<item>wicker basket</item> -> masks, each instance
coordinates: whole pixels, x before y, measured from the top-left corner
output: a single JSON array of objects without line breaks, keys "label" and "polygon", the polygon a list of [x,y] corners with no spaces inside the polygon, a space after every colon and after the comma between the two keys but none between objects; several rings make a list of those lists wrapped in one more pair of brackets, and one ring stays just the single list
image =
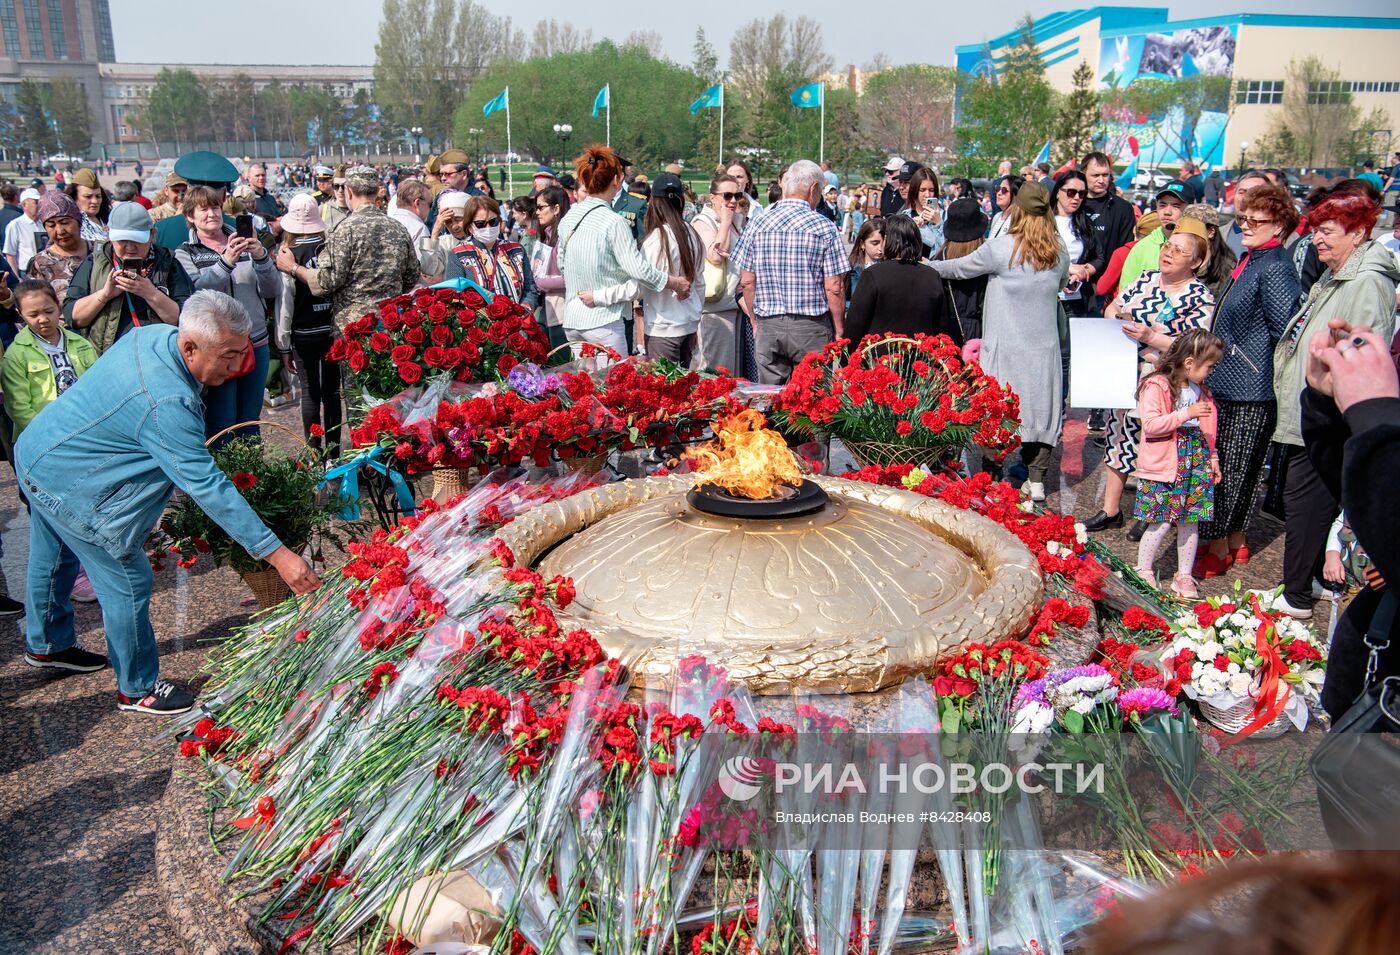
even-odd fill
[{"label": "wicker basket", "polygon": [[446,468],[434,468],[432,472],[433,480],[433,499],[439,503],[443,503],[452,497],[467,491],[477,482],[478,472],[474,469]]},{"label": "wicker basket", "polygon": [[242,574],[242,578],[252,591],[260,610],[267,610],[280,604],[291,595],[291,590],[275,569],[269,568],[264,570],[253,571]]},{"label": "wicker basket", "polygon": [[[1227,708],[1220,708],[1203,700],[1198,701],[1203,715],[1208,722],[1225,732],[1234,735],[1250,723],[1254,718],[1255,700],[1247,698]],[[1292,726],[1284,711],[1280,711],[1276,717],[1250,735],[1250,739],[1266,740],[1284,736]]]},{"label": "wicker basket", "polygon": [[608,454],[598,454],[586,456],[576,456],[561,460],[568,470],[582,473],[586,475],[595,475],[606,465]]},{"label": "wicker basket", "polygon": [[860,467],[879,466],[884,467],[903,464],[921,465],[928,464],[938,464],[948,455],[949,449],[942,447],[913,446],[871,441],[853,441],[841,439],[843,444]]}]

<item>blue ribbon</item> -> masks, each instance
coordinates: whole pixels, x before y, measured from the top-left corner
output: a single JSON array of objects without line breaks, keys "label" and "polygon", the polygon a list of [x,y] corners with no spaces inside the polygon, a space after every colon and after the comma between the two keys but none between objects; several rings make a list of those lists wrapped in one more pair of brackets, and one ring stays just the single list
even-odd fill
[{"label": "blue ribbon", "polygon": [[331,480],[341,479],[339,497],[342,507],[338,515],[342,520],[355,521],[360,519],[361,513],[358,474],[363,467],[374,470],[388,478],[397,496],[400,509],[404,515],[416,514],[416,503],[403,475],[380,459],[388,450],[383,446],[378,444],[351,459],[328,470],[318,489],[326,486]]},{"label": "blue ribbon", "polygon": [[460,292],[470,288],[476,291],[488,304],[495,298],[495,293],[486,290],[473,281],[462,276],[438,283],[429,287],[436,289],[450,289]]}]

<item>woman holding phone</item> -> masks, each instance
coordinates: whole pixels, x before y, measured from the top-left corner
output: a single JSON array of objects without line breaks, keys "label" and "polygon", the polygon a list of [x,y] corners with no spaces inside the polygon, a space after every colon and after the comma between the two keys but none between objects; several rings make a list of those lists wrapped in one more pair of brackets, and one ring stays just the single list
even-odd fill
[{"label": "woman holding phone", "polygon": [[918,227],[923,247],[923,259],[935,257],[945,243],[942,221],[942,204],[938,178],[934,171],[925,166],[914,171],[909,182],[906,205],[898,214],[913,219]]},{"label": "woman holding phone", "polygon": [[[233,425],[257,420],[261,411],[269,356],[267,320],[263,300],[277,298],[281,285],[274,261],[256,237],[240,233],[224,224],[221,196],[215,189],[199,186],[188,189],[182,208],[189,226],[189,239],[175,251],[175,258],[185,268],[196,291],[210,289],[230,295],[244,307],[253,323],[252,351],[245,374],[206,390],[206,433],[211,436]],[[215,447],[236,437],[259,437],[257,424],[222,437]],[[251,233],[251,216],[242,231]]]}]

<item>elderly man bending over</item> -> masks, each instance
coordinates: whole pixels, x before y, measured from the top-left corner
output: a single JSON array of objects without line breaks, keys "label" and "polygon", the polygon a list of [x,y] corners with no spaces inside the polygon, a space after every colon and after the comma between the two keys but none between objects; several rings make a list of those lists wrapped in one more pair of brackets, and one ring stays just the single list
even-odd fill
[{"label": "elderly man bending over", "polygon": [[240,303],[218,291],[199,291],[189,298],[177,328],[163,325],[141,327],[119,339],[86,375],[36,417],[16,444],[15,471],[32,509],[27,587],[26,664],[37,667],[89,673],[107,666],[107,658],[77,647],[70,593],[80,564],[86,569],[102,609],[106,640],[118,683],[118,709],[168,716],[192,708],[193,695],[159,678],[156,642],[149,614],[153,575],[143,546],[176,485],[191,497],[252,555],[268,561],[296,593],[307,593],[321,584],[311,568],[264,526],[206,450],[202,386],[219,386],[249,368],[251,319]]}]

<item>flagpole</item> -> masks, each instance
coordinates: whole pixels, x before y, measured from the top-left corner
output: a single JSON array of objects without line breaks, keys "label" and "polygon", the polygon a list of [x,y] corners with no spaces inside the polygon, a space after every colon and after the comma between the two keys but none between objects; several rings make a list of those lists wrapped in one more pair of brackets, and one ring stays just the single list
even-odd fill
[{"label": "flagpole", "polygon": [[610,149],[611,133],[611,103],[610,84],[605,84],[607,113],[606,122],[606,144]]},{"label": "flagpole", "polygon": [[724,119],[725,113],[724,90],[724,85],[720,83],[720,115],[719,138],[719,163],[724,163]]},{"label": "flagpole", "polygon": [[819,162],[824,161],[824,130],[825,108],[825,80],[822,80],[820,86],[820,128],[819,151]]},{"label": "flagpole", "polygon": [[509,97],[509,87],[505,86],[505,106],[507,131],[507,150],[508,190],[507,198],[513,197],[513,154],[511,142],[511,119]]}]

